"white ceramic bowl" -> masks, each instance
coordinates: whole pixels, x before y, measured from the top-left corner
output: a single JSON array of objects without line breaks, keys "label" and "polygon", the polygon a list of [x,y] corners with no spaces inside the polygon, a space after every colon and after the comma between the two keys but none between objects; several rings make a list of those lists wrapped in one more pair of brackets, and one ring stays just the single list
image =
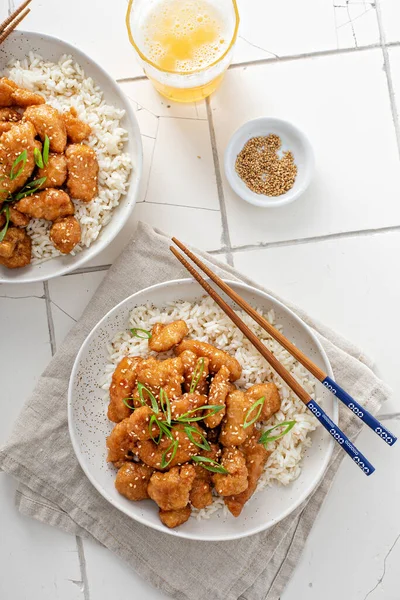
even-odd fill
[{"label": "white ceramic bowl", "polygon": [[[312,147],[306,135],[291,123],[281,119],[270,117],[262,117],[247,122],[234,133],[226,149],[225,156],[225,174],[234,192],[244,200],[256,206],[275,208],[291,203],[302,195],[309,185],[314,171],[314,155]],[[235,167],[237,157],[247,141],[254,137],[266,136],[270,134],[276,134],[282,139],[282,147],[280,152],[290,150],[293,154],[298,171],[294,186],[286,193],[280,196],[272,197],[256,193],[249,189],[236,172]]]},{"label": "white ceramic bowl", "polygon": [[[165,533],[184,538],[214,541],[228,540],[248,536],[269,528],[288,515],[312,493],[322,476],[332,453],[333,440],[321,427],[312,433],[312,445],[305,454],[300,477],[287,487],[277,485],[263,490],[255,495],[246,505],[240,517],[225,516],[221,513],[214,514],[209,520],[198,520],[191,518],[182,526],[172,530],[168,529],[160,523],[157,505],[151,501],[131,502],[117,492],[114,485],[116,470],[106,463],[106,438],[114,425],[106,418],[107,402],[104,391],[98,385],[108,361],[107,344],[117,333],[127,329],[130,312],[136,307],[148,302],[161,308],[168,302],[177,300],[196,301],[204,295],[203,289],[194,281],[186,279],[163,283],[143,290],[126,299],[109,312],[95,327],[84,342],[78,354],[71,374],[68,402],[69,431],[76,455],[85,473],[98,492],[114,506],[139,522]],[[294,313],[270,296],[246,285],[231,282],[232,288],[254,306],[260,306],[266,310],[274,308],[277,318],[292,341],[332,377],[332,372],[327,356],[314,334]],[[317,394],[326,412],[337,422],[338,410],[335,398],[318,382]]]},{"label": "white ceramic bowl", "polygon": [[101,232],[97,240],[90,246],[75,256],[68,255],[57,257],[37,265],[30,265],[24,268],[11,270],[0,265],[0,283],[22,283],[42,281],[73,271],[81,267],[107,247],[110,242],[116,237],[132,213],[135,204],[142,172],[142,146],[140,132],[136,118],[131,106],[118,84],[96,63],[85,54],[71,45],[58,39],[49,36],[31,32],[14,31],[0,47],[0,75],[11,60],[23,59],[30,51],[41,54],[45,60],[56,61],[64,54],[71,54],[75,60],[83,67],[87,76],[92,77],[102,90],[106,102],[126,111],[121,124],[128,132],[129,138],[123,151],[130,154],[133,166],[130,176],[128,193],[121,198],[119,206],[114,209],[111,221]]}]

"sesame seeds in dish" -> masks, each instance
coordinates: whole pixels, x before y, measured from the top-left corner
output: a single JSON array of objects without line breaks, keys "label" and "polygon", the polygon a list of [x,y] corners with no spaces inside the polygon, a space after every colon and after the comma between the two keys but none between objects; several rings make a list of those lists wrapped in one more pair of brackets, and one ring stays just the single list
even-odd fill
[{"label": "sesame seeds in dish", "polygon": [[[133,361],[152,358],[158,361],[173,360],[182,355],[186,344],[191,345],[193,341],[209,345],[229,356],[228,363],[240,365],[240,375],[231,383],[236,389],[231,388],[228,394],[238,394],[235,400],[243,401],[243,396],[249,395],[253,408],[245,407],[247,418],[251,420],[257,409],[257,395],[252,394],[256,387],[268,384],[276,389],[280,403],[264,422],[262,418],[254,424],[254,431],[244,443],[235,446],[235,435],[242,435],[243,430],[224,431],[231,436],[226,444],[222,441],[224,428],[229,430],[229,400],[220,426],[219,442],[221,454],[213,456],[217,463],[228,469],[244,454],[251,463],[246,447],[250,439],[256,439],[275,428],[275,432],[280,432],[279,423],[292,423],[284,436],[266,443],[255,493],[269,486],[288,485],[300,476],[305,451],[311,444],[310,434],[318,427],[318,423],[303,404],[272,370],[263,358],[223,312],[207,297],[197,302],[172,302],[160,309],[150,305],[136,307],[131,313],[128,329],[117,334],[109,343],[109,361],[100,385],[106,392],[104,408],[106,412],[112,386],[118,382],[115,378],[116,368],[124,358]],[[229,487],[232,482],[224,479],[228,475],[223,472],[209,473],[202,485],[210,485],[211,496],[203,506],[190,488],[191,464],[198,471],[198,459],[184,457],[182,461],[172,465],[178,483],[184,488],[187,483],[187,504],[174,512],[164,501],[161,494],[166,474],[158,463],[152,464],[153,457],[157,457],[157,447],[146,441],[138,444],[147,444],[155,455],[149,459],[139,448],[139,461],[135,449],[118,457],[112,455],[111,463],[122,471],[116,481],[117,490],[131,500],[139,500],[138,489],[124,488],[133,476],[136,469],[144,469],[143,476],[149,486],[149,495],[160,506],[160,518],[167,527],[174,527],[181,524],[190,517],[198,519],[209,519],[215,514],[228,518],[235,516],[235,498],[244,493]],[[305,369],[245,314],[238,310],[240,316],[310,394],[315,398],[315,386]],[[169,326],[177,322],[185,322],[188,330],[183,341],[164,352],[162,345],[157,352],[151,349],[148,337],[157,333],[156,327]],[[202,428],[202,433],[212,446],[215,441],[215,428],[206,420],[197,422]],[[213,405],[211,387],[219,374],[210,366],[207,392],[199,389],[198,393],[210,394],[208,404]],[[267,312],[256,309],[277,328],[282,329],[272,310]],[[198,447],[202,445],[199,438],[195,452],[200,456],[211,456]],[[126,390],[132,404],[136,393],[128,386]],[[175,395],[172,389],[171,406],[174,415]],[[125,422],[133,420],[128,409]],[[239,509],[245,516],[247,505]],[[182,394],[188,391],[183,382]],[[145,427],[142,432],[147,438],[147,431]],[[240,476],[235,483],[241,485]],[[162,377],[155,382],[160,385]],[[120,421],[114,429],[122,426]],[[261,449],[255,442],[254,447]]]},{"label": "sesame seeds in dish", "polygon": [[[91,133],[86,143],[95,152],[99,167],[98,176],[98,190],[94,199],[88,203],[74,198],[75,217],[81,227],[81,239],[70,254],[76,254],[89,247],[98,237],[102,229],[112,220],[113,210],[127,192],[132,165],[130,157],[123,149],[128,135],[120,123],[124,116],[124,111],[105,102],[102,91],[93,79],[86,76],[81,66],[73,60],[72,56],[64,55],[55,63],[45,60],[37,54],[30,53],[24,60],[16,60],[9,64],[4,75],[22,87],[39,94],[45,98],[46,103],[62,113],[74,108],[79,119],[91,127]],[[51,221],[40,218],[32,218],[26,230],[32,241],[32,264],[37,264],[62,254],[53,244],[50,237]]]}]

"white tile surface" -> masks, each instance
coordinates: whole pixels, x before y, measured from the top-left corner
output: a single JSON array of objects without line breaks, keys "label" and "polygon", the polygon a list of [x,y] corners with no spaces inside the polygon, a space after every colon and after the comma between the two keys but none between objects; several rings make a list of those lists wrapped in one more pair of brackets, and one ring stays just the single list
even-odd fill
[{"label": "white tile surface", "polygon": [[382,21],[385,38],[387,42],[400,42],[400,6],[398,0],[378,0],[379,2],[382,17]]},{"label": "white tile surface", "polygon": [[400,194],[399,159],[381,50],[363,52],[249,67],[245,69],[234,69],[228,73],[224,84],[212,99],[213,116],[220,161],[233,132],[248,119],[266,115],[280,117],[295,123],[309,135],[316,157],[316,173],[308,191],[297,201],[279,209],[261,209],[249,205],[235,195],[224,178],[224,186],[231,240],[234,246],[311,237],[341,232],[383,227],[400,224],[400,203],[393,201]]},{"label": "white tile surface", "polygon": [[[235,265],[257,280],[302,307],[355,342],[376,359],[381,376],[397,390],[400,383],[396,359],[400,289],[396,278],[388,273],[400,251],[400,232],[369,234],[296,244],[290,241],[322,235],[400,226],[400,191],[398,153],[381,50],[375,50],[309,59],[292,60],[231,70],[211,104],[220,157],[232,132],[246,119],[269,113],[292,120],[309,133],[317,154],[318,173],[307,195],[296,205],[276,212],[257,210],[238,201],[224,183],[230,239],[234,245],[289,241],[287,246],[234,252]],[[316,522],[296,572],[281,600],[399,600],[398,565],[400,557],[398,496],[400,491],[398,448],[389,449],[367,430],[363,432],[357,443],[378,468],[372,479],[363,478],[346,458]],[[144,173],[138,204],[130,222],[118,238],[91,266],[112,263],[129,239],[139,218],[202,248],[214,251],[222,246],[222,226],[205,104],[179,106],[163,100],[146,80],[122,84],[131,99],[142,131],[145,158]],[[81,572],[75,538],[20,516],[14,508],[15,485],[10,478],[0,474],[0,526],[1,600],[118,600],[128,595],[141,600],[159,600],[167,597],[151,587],[106,550],[92,542],[84,542],[86,565]],[[380,38],[373,1],[345,0],[240,0],[241,26],[234,62],[239,63],[377,44]],[[2,414],[0,436],[3,441],[28,394],[51,357],[49,333],[43,285],[0,286]],[[124,17],[127,1],[71,0],[66,7],[53,0],[35,0],[24,28],[61,37],[88,53],[116,78],[129,78],[142,74],[125,32]],[[49,282],[50,305],[57,347],[83,311],[106,272],[102,271],[64,277]],[[388,42],[400,42],[399,0],[379,0],[385,36]],[[400,48],[389,49],[397,109],[400,113]],[[385,414],[400,413],[397,395],[382,409]],[[400,434],[399,420],[387,421],[389,427]],[[6,16],[7,1],[0,1],[0,20]],[[18,385],[8,376],[17,368]],[[89,589],[83,590],[82,579],[87,575]],[[8,0],[12,9],[18,0]]]}]

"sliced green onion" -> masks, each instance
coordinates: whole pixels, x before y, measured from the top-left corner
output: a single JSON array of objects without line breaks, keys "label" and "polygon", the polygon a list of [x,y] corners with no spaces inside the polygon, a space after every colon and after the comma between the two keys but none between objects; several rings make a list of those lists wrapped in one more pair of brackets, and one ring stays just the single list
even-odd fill
[{"label": "sliced green onion", "polygon": [[44,168],[44,164],[43,160],[42,155],[39,149],[35,147],[34,150],[34,157],[35,163],[38,168],[42,169]]},{"label": "sliced green onion", "polygon": [[[188,423],[205,419],[207,417],[211,416],[224,409],[226,407],[223,405],[204,405],[200,407],[192,410],[191,410],[186,413],[175,419],[177,422],[184,423]],[[196,417],[192,417],[191,415],[199,411],[203,411],[204,410],[210,410],[209,414]]]},{"label": "sliced green onion", "polygon": [[157,401],[155,397],[151,391],[141,383],[138,383],[138,392],[140,400],[142,404],[143,405],[147,405],[147,403],[144,397],[144,392],[146,392],[151,402],[153,412],[158,414],[159,410],[159,409]]},{"label": "sliced green onion", "polygon": [[47,166],[49,158],[50,141],[48,136],[46,134],[45,136],[43,148],[43,161],[45,166]]},{"label": "sliced green onion", "polygon": [[6,215],[6,222],[3,228],[0,232],[0,242],[2,242],[7,232],[9,226],[10,216],[10,210],[8,205],[3,209]]},{"label": "sliced green onion", "polygon": [[158,423],[160,428],[166,437],[167,437],[172,440],[174,439],[171,431],[168,425],[163,421],[159,421]]},{"label": "sliced green onion", "polygon": [[199,456],[193,456],[191,459],[207,470],[215,473],[228,474],[230,473],[221,465],[216,461],[207,457]]},{"label": "sliced green onion", "polygon": [[[159,444],[161,440],[163,433],[161,429],[160,424],[157,419],[156,415],[152,414],[150,418],[149,425],[149,432],[150,436],[154,443]],[[152,430],[153,424],[157,424],[159,431],[158,439],[154,438]]]},{"label": "sliced green onion", "polygon": [[165,417],[168,424],[169,426],[171,423],[171,408],[170,401],[167,395],[167,394],[163,388],[160,388],[160,392],[159,395],[161,407],[163,411]]},{"label": "sliced green onion", "polygon": [[[11,170],[9,177],[10,180],[14,180],[19,177],[22,173],[25,167],[27,161],[28,155],[27,151],[25,148],[20,155],[16,158],[12,165]],[[21,163],[22,161],[22,165],[21,167],[17,173],[15,173],[15,169],[19,163]]]},{"label": "sliced green onion", "polygon": [[13,196],[13,200],[17,200],[16,201],[31,195],[35,193],[45,181],[46,181],[47,177],[43,177],[38,179],[37,179],[29,183],[18,193]]},{"label": "sliced green onion", "polygon": [[[162,455],[160,466],[163,469],[169,466],[169,465],[172,461],[176,455],[179,443],[179,442],[176,438]],[[170,457],[167,461],[167,456],[172,449],[172,452]]]},{"label": "sliced green onion", "polygon": [[133,400],[133,398],[131,397],[126,397],[128,398],[123,398],[123,400],[122,400],[125,405],[126,406],[132,410],[136,410],[134,409],[137,407],[129,405],[128,400]]},{"label": "sliced green onion", "polygon": [[151,332],[151,331],[144,329],[137,328],[133,328],[131,329],[130,329],[132,336],[136,337],[140,339],[150,339],[152,335]]},{"label": "sliced green onion", "polygon": [[[211,450],[211,447],[203,433],[196,428],[189,425],[188,425],[184,427],[184,430],[186,434],[192,443],[198,447],[207,451]],[[193,436],[193,433],[201,437],[202,443],[196,442]]]},{"label": "sliced green onion", "polygon": [[[259,419],[265,400],[265,396],[259,398],[251,407],[247,413],[245,419],[243,426],[243,429],[245,429],[252,425]],[[258,406],[258,410],[255,417],[249,421],[248,420],[248,419],[252,413]]]},{"label": "sliced green onion", "polygon": [[199,382],[204,371],[205,360],[202,356],[197,362],[196,366],[193,373],[190,387],[189,392],[193,394]]},{"label": "sliced green onion", "polygon": [[[275,441],[281,438],[287,434],[293,428],[297,421],[288,421],[280,423],[269,429],[263,433],[258,442],[265,446],[267,443]],[[283,432],[277,435],[273,436],[269,434],[276,429],[281,427],[285,428]]]}]

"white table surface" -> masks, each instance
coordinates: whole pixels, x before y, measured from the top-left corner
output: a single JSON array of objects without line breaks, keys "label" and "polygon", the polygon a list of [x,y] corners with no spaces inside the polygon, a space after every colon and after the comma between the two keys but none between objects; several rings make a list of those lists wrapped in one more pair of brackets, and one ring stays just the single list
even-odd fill
[{"label": "white table surface", "polygon": [[[143,78],[123,28],[127,0],[34,0],[24,28],[61,37],[87,52],[121,82],[135,109],[143,137],[146,167],[141,194],[132,219],[116,241],[82,271],[42,284],[0,286],[2,413],[0,423],[0,441],[4,440],[27,396],[59,344],[80,315],[113,261],[129,238],[138,218],[214,253],[303,308],[362,347],[375,361],[379,373],[396,391],[400,388],[399,352],[398,348],[400,291],[397,263],[400,250],[400,122],[400,2],[396,0],[240,0],[241,26],[234,63],[218,92],[206,103],[175,105],[163,100]],[[400,513],[399,509],[400,477],[398,446],[390,450],[369,431],[362,432],[358,445],[378,468],[372,479],[366,478],[345,458],[331,491],[318,517],[296,571],[281,600],[400,600]],[[14,506],[15,483],[10,477],[0,474],[0,599],[10,600],[98,600],[130,598],[148,600],[164,598],[104,548],[20,516]],[[223,152],[230,135],[245,119],[271,114],[294,121],[309,134],[316,152],[317,172],[309,191],[295,204],[275,211],[258,209],[244,203],[231,192],[220,168]],[[400,406],[396,392],[380,413],[389,428],[400,435]],[[0,19],[17,4],[16,0],[0,0]]]}]

